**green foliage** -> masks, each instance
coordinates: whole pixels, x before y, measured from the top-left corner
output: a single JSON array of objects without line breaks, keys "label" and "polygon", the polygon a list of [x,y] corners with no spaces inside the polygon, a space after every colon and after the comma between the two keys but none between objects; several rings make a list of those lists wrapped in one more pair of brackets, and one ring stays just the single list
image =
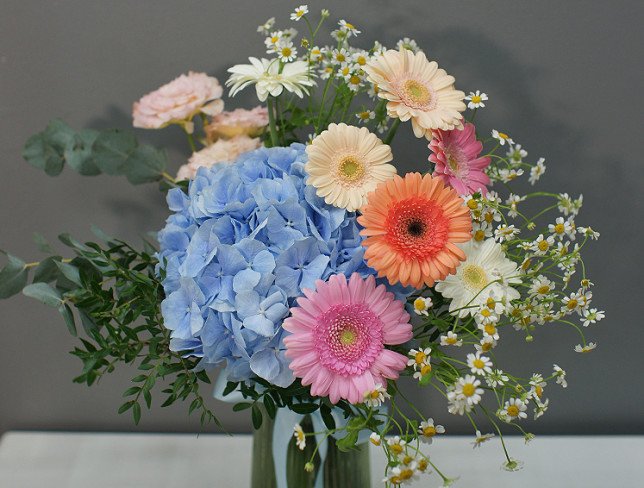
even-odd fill
[{"label": "green foliage", "polygon": [[[20,292],[58,310],[72,335],[77,336],[77,322],[81,324],[85,334],[71,353],[82,361],[82,371],[73,381],[91,386],[107,373],[113,372],[119,363],[135,365],[140,372],[132,380],[133,385],[123,395],[126,400],[119,408],[119,414],[130,410],[135,423],[140,421],[143,405],[149,409],[152,404],[152,392],[160,379],[168,386],[162,392],[165,396],[162,406],[169,406],[178,401],[189,401],[189,413],[198,412],[202,423],[213,421],[222,426],[212,411],[208,408],[200,391],[200,385],[211,383],[205,371],[196,370],[197,360],[169,350],[169,333],[163,326],[160,305],[163,295],[163,290],[155,270],[154,248],[147,242],[144,251],[136,250],[124,242],[110,238],[99,232],[107,241],[102,245],[91,242],[82,244],[65,233],[58,238],[76,254],[71,260],[52,255],[38,263],[27,263],[11,255],[7,255],[7,263],[0,273],[0,297],[4,298]],[[253,421],[260,424],[262,418],[253,411]],[[33,268],[33,277],[29,285],[29,272]]]},{"label": "green foliage", "polygon": [[61,173],[66,164],[81,175],[92,176],[103,173],[111,175],[123,175],[134,185],[162,180],[167,162],[166,152],[147,145],[140,145],[132,133],[118,129],[111,129],[100,131],[85,129],[77,132],[61,120],[55,119],[42,131],[29,138],[24,147],[23,156],[29,163],[51,176],[56,176]]}]

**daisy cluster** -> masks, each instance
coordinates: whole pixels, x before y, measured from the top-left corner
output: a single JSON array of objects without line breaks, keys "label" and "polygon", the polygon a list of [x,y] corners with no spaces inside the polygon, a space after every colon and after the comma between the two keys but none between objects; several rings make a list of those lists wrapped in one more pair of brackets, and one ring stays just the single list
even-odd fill
[{"label": "daisy cluster", "polygon": [[[594,229],[576,223],[584,199],[563,193],[521,190],[537,184],[547,169],[543,159],[531,160],[526,149],[501,130],[483,138],[473,120],[490,101],[486,92],[457,90],[456,80],[407,37],[390,50],[378,42],[366,48],[356,46],[362,31],[344,18],[332,27],[329,42],[321,42],[322,27],[331,15],[324,9],[316,17],[302,4],[289,15],[290,28],[277,27],[274,17],[257,29],[264,38],[264,53],[229,69],[229,96],[253,86],[262,105],[250,111],[218,113],[218,81],[199,75],[193,90],[185,78],[177,86],[195,95],[184,111],[175,106],[170,114],[155,114],[158,103],[147,106],[145,116],[163,126],[176,123],[192,138],[200,114],[205,135],[190,160],[191,170],[181,174],[191,182],[168,194],[172,214],[160,236],[164,289],[163,315],[172,339],[171,349],[200,357],[204,366],[225,363],[230,390],[240,386],[245,397],[255,402],[269,395],[288,407],[294,392],[310,411],[340,407],[348,420],[327,429],[344,449],[355,446],[360,431],[370,432],[370,442],[383,448],[388,460],[384,481],[386,486],[405,485],[423,474],[435,473],[446,486],[455,481],[442,473],[422,450],[446,429],[434,421],[441,413],[424,414],[400,392],[398,378],[407,375],[418,387],[432,386],[446,397],[445,414],[465,416],[472,422],[475,448],[501,433],[505,423],[530,438],[523,421],[541,417],[550,405],[545,393],[552,383],[567,387],[566,372],[555,363],[552,370],[519,377],[497,362],[495,352],[508,334],[523,334],[527,343],[538,340],[540,328],[561,324],[580,336],[576,352],[589,352],[597,346],[585,338],[585,330],[605,317],[593,304],[593,287],[580,253],[587,243],[600,237]],[[391,142],[407,121],[427,161],[424,172],[399,175]],[[317,435],[297,425],[293,431],[299,449]],[[505,469],[516,470],[520,464],[506,453]],[[314,471],[315,452],[302,469]]]}]

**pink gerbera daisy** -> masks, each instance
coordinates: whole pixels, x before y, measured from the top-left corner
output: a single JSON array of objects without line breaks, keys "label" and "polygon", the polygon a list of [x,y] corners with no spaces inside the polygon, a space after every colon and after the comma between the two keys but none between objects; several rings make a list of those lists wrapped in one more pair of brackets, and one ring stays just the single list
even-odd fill
[{"label": "pink gerbera daisy", "polygon": [[429,144],[429,149],[434,153],[429,156],[429,160],[436,164],[433,176],[438,177],[455,189],[461,195],[468,195],[478,192],[487,193],[487,186],[491,181],[484,171],[490,163],[490,157],[479,157],[483,147],[481,142],[476,139],[475,128],[473,124],[467,123],[462,130],[432,130],[432,138]]},{"label": "pink gerbera daisy", "polygon": [[333,404],[344,398],[354,404],[363,402],[365,393],[373,391],[378,384],[386,384],[386,380],[398,378],[399,372],[405,368],[407,360],[402,354],[386,349],[385,345],[401,344],[413,338],[409,314],[405,311],[403,302],[399,301],[382,285],[377,286],[373,276],[363,279],[358,273],[354,273],[349,280],[343,274],[331,276],[327,282],[316,281],[316,290],[304,290],[306,296],[298,299],[298,305],[291,309],[292,316],[284,320],[283,328],[292,333],[283,340],[287,348],[286,356],[291,359],[290,368],[301,380],[303,385],[311,385],[311,395],[328,397]]}]

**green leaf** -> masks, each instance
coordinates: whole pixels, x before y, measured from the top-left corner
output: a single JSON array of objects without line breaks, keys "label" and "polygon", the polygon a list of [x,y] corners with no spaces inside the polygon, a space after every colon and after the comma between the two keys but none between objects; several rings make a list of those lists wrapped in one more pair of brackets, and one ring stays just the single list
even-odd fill
[{"label": "green leaf", "polygon": [[269,396],[271,395],[266,394],[263,398],[263,403],[266,410],[266,411],[271,419],[275,418],[277,410],[276,407],[274,400]]},{"label": "green leaf", "polygon": [[25,266],[25,262],[11,255],[7,255],[8,263],[0,272],[0,299],[8,298],[18,293],[23,289],[27,282],[28,276],[28,271]]},{"label": "green leaf", "polygon": [[68,142],[64,151],[64,156],[65,160],[70,167],[81,175],[90,176],[98,175],[102,172],[94,161],[93,145],[95,141],[99,136],[99,132],[94,130],[86,129],[75,134]]},{"label": "green leaf", "polygon": [[320,409],[321,416],[323,421],[325,425],[329,430],[333,430],[336,426],[335,424],[335,420],[332,414],[330,407],[327,405],[322,405]]},{"label": "green leaf", "polygon": [[262,424],[263,420],[262,414],[257,404],[253,404],[251,412],[251,414],[253,426],[256,430],[260,428]]},{"label": "green leaf", "polygon": [[46,254],[53,254],[54,252],[53,248],[50,245],[45,237],[41,234],[36,232],[33,236],[34,241],[40,251]]},{"label": "green leaf", "polygon": [[137,394],[138,394],[142,387],[134,386],[129,388],[123,393],[123,397],[131,396]]},{"label": "green leaf", "polygon": [[33,282],[51,282],[57,279],[60,271],[56,263],[62,259],[60,256],[52,256],[43,260],[35,269],[34,273]]},{"label": "green leaf", "polygon": [[233,392],[238,387],[239,383],[237,382],[228,382],[225,387],[223,391],[222,396],[226,396]]},{"label": "green leaf", "polygon": [[341,451],[346,452],[352,449],[356,444],[359,435],[359,431],[356,430],[348,432],[346,436],[336,442],[337,447]]},{"label": "green leaf", "polygon": [[71,309],[68,305],[63,303],[58,308],[59,313],[63,316],[67,327],[69,331],[73,336],[77,336],[77,331],[73,314]]},{"label": "green leaf", "polygon": [[75,133],[70,127],[60,120],[52,120],[45,130],[30,137],[25,144],[22,155],[31,164],[35,167],[43,170],[50,176],[56,176],[62,172],[64,165],[64,149]]},{"label": "green leaf", "polygon": [[121,414],[125,412],[131,408],[136,403],[133,401],[129,401],[123,404],[122,404],[118,410],[118,414]]},{"label": "green leaf", "polygon": [[46,305],[58,308],[61,305],[62,301],[61,295],[53,288],[49,285],[45,283],[40,282],[38,283],[34,283],[23,288],[23,294],[31,298],[38,300]]},{"label": "green leaf", "polygon": [[132,410],[133,418],[136,425],[138,425],[140,421],[141,415],[141,407],[139,403],[134,403]]},{"label": "green leaf", "polygon": [[70,264],[56,261],[57,266],[65,278],[79,286],[83,286],[82,285],[78,268]]},{"label": "green leaf", "polygon": [[303,414],[307,414],[315,412],[319,407],[319,405],[315,404],[308,404],[305,403],[301,404],[294,404],[289,408],[296,413]]},{"label": "green leaf", "polygon": [[253,406],[253,404],[249,403],[238,403],[233,406],[233,411],[237,412],[240,411],[245,410]]},{"label": "green leaf", "polygon": [[104,173],[112,175],[121,174],[121,169],[125,164],[137,145],[137,141],[132,133],[123,131],[118,129],[112,129],[101,132],[96,139],[92,147],[94,155],[94,160],[96,164]]},{"label": "green leaf", "polygon": [[148,145],[138,147],[132,152],[123,166],[119,171],[126,176],[129,182],[135,185],[150,182],[158,181],[162,179],[162,174],[165,169],[167,162],[167,158],[165,152]]}]

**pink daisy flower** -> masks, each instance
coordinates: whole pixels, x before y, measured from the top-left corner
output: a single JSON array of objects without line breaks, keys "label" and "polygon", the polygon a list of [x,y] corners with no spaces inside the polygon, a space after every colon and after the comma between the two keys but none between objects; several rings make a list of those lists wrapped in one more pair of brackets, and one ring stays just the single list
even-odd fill
[{"label": "pink daisy flower", "polygon": [[479,157],[483,147],[481,142],[476,139],[475,126],[468,122],[462,130],[432,130],[432,138],[429,144],[429,148],[432,152],[428,160],[436,164],[433,176],[441,178],[444,182],[452,187],[461,195],[468,195],[480,191],[485,194],[490,180],[483,170],[490,164],[490,157]]},{"label": "pink daisy flower", "polygon": [[393,293],[387,292],[384,285],[377,286],[373,276],[363,279],[358,273],[354,273],[349,280],[343,274],[331,276],[327,282],[316,281],[316,290],[304,290],[305,296],[298,299],[298,305],[291,309],[291,316],[284,321],[283,328],[292,333],[283,340],[287,347],[286,356],[291,359],[290,368],[301,380],[303,385],[311,385],[311,395],[328,397],[333,404],[344,398],[354,404],[363,402],[365,393],[373,391],[378,384],[386,385],[386,379],[396,379],[408,363],[404,355],[385,349],[385,345],[401,344],[413,338],[409,315],[404,308],[404,303],[395,299]]}]

